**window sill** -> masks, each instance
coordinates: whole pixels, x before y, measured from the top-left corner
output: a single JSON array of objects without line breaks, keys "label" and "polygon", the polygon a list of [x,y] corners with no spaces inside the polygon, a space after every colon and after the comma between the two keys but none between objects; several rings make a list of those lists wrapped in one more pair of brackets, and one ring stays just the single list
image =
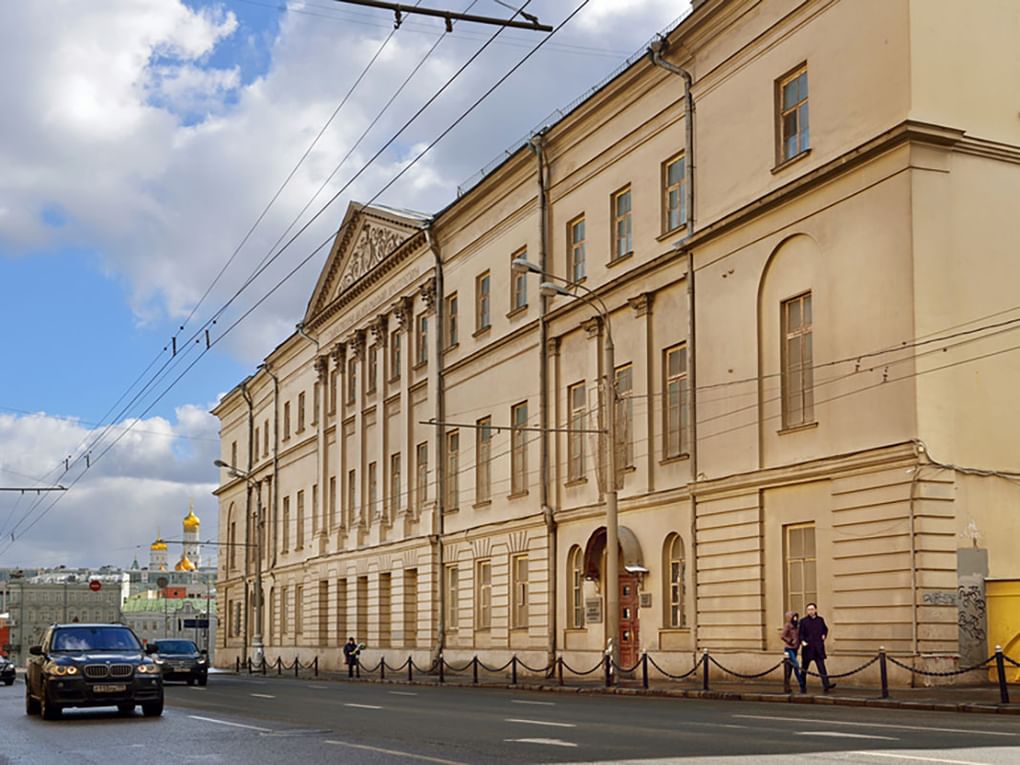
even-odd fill
[{"label": "window sill", "polygon": [[509,500],[515,500],[523,498],[528,496],[528,490],[525,490],[510,494],[505,497]]},{"label": "window sill", "polygon": [[477,328],[472,335],[473,338],[477,338],[481,337],[490,333],[492,328],[491,324],[487,324],[487,325]]},{"label": "window sill", "polygon": [[687,230],[689,224],[685,220],[685,222],[673,229],[667,231],[663,231],[660,235],[656,237],[656,241],[661,243],[677,236],[678,234]]},{"label": "window sill", "polygon": [[492,502],[491,500],[483,500],[475,502],[471,507],[476,510],[485,508],[491,506]]},{"label": "window sill", "polygon": [[619,471],[623,473],[632,473],[636,472],[637,468],[634,464],[630,464],[619,468]]},{"label": "window sill", "polygon": [[453,508],[444,508],[442,512],[445,515],[450,515],[458,513],[460,509],[458,506]]},{"label": "window sill", "polygon": [[455,342],[446,346],[443,350],[444,354],[456,350],[459,346],[459,342]]},{"label": "window sill", "polygon": [[564,488],[571,488],[584,485],[588,483],[588,479],[586,477],[577,478],[571,479],[564,483]]},{"label": "window sill", "polygon": [[659,630],[660,633],[681,634],[691,634],[691,627],[664,627]]},{"label": "window sill", "polygon": [[612,259],[607,263],[607,267],[611,268],[620,264],[632,258],[634,254],[633,250],[620,256]]},{"label": "window sill", "polygon": [[771,173],[774,175],[781,172],[790,166],[797,163],[811,154],[811,148],[809,148],[792,157],[782,161],[772,168]]},{"label": "window sill", "polygon": [[528,309],[528,304],[523,306],[519,307],[512,310],[506,314],[506,319],[512,319],[518,316],[526,313]]},{"label": "window sill", "polygon": [[399,382],[401,378],[399,374],[390,377],[387,382],[391,384]]},{"label": "window sill", "polygon": [[777,431],[777,435],[785,435],[798,432],[814,429],[818,427],[818,422],[816,421],[793,426],[785,427]]},{"label": "window sill", "polygon": [[374,387],[370,389],[366,389],[365,394],[368,395],[372,395],[376,394],[377,390],[378,389]]},{"label": "window sill", "polygon": [[427,367],[429,362],[425,361],[420,361],[414,364],[412,368],[416,372]]},{"label": "window sill", "polygon": [[667,465],[672,463],[676,463],[690,460],[690,455],[687,453],[682,453],[682,454],[665,458],[659,461],[659,465]]}]

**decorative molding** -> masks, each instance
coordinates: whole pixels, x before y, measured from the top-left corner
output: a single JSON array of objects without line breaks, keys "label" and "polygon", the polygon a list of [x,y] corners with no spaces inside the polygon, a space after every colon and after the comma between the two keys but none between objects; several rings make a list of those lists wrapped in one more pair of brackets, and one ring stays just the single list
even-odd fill
[{"label": "decorative molding", "polygon": [[475,559],[482,559],[491,557],[492,539],[488,537],[472,540],[472,544],[473,554]]},{"label": "decorative molding", "polygon": [[546,355],[549,357],[555,357],[560,354],[561,340],[559,337],[551,337],[547,339]]},{"label": "decorative molding", "polygon": [[318,382],[322,383],[326,383],[328,379],[329,369],[329,353],[315,357],[314,368],[316,372]]},{"label": "decorative molding", "polygon": [[511,553],[518,553],[527,552],[528,548],[528,531],[509,533],[507,536],[509,551]]},{"label": "decorative molding", "polygon": [[648,292],[644,292],[636,297],[628,299],[628,303],[635,313],[637,317],[645,316],[651,313],[654,301],[654,293]]},{"label": "decorative molding", "polygon": [[340,368],[345,360],[346,350],[346,346],[344,342],[338,342],[329,353],[333,360],[336,368]]},{"label": "decorative molding", "polygon": [[397,250],[405,238],[397,231],[376,225],[371,225],[366,221],[361,228],[357,240],[351,249],[349,258],[339,281],[338,295],[344,293],[382,262],[391,254]]},{"label": "decorative molding", "polygon": [[370,326],[375,344],[385,348],[388,337],[388,316],[385,314],[380,314]]},{"label": "decorative molding", "polygon": [[586,332],[589,340],[598,336],[601,323],[600,317],[592,317],[581,322],[581,326]]},{"label": "decorative molding", "polygon": [[425,304],[427,311],[431,312],[435,309],[436,297],[436,282],[435,277],[431,277],[419,286],[419,294]]},{"label": "decorative molding", "polygon": [[417,568],[419,562],[419,558],[417,550],[410,549],[403,552],[403,569]]},{"label": "decorative molding", "polygon": [[413,298],[409,296],[403,296],[396,301],[390,309],[393,314],[400,329],[405,330],[410,327],[413,308]]},{"label": "decorative molding", "polygon": [[362,358],[365,348],[365,338],[366,332],[363,328],[354,331],[347,341],[347,344],[354,358]]}]

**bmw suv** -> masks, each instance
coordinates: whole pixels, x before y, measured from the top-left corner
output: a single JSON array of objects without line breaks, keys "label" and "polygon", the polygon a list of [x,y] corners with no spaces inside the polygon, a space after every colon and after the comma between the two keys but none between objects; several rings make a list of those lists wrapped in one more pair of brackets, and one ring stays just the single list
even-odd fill
[{"label": "bmw suv", "polygon": [[181,679],[187,681],[189,685],[197,684],[204,687],[207,683],[208,673],[207,651],[198,649],[194,641],[179,639],[158,639],[149,644],[155,647],[155,663],[160,666],[164,680]]},{"label": "bmw suv", "polygon": [[111,624],[56,624],[46,629],[41,645],[30,646],[26,672],[26,714],[41,714],[44,719],[56,719],[66,707],[116,706],[122,714],[130,714],[139,703],[145,716],[159,716],[163,713],[164,695],[160,667],[145,654],[153,651],[143,648],[133,631],[126,626]]}]

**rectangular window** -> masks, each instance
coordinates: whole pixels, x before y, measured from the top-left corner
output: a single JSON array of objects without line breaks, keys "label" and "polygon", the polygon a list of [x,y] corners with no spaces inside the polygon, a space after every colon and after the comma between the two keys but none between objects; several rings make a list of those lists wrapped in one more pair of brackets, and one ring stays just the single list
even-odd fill
[{"label": "rectangular window", "polygon": [[631,211],[632,213],[631,190],[629,186],[624,189],[613,194],[612,199],[613,243],[611,257],[613,261],[621,259],[633,253],[633,248]]},{"label": "rectangular window", "polygon": [[337,580],[336,596],[336,638],[338,642],[345,642],[345,635],[347,631],[348,599],[348,582],[346,578],[341,578]]},{"label": "rectangular window", "polygon": [[491,498],[491,452],[493,432],[491,426],[491,417],[485,417],[477,420],[476,437],[476,503],[488,502]]},{"label": "rectangular window", "polygon": [[586,248],[585,217],[582,215],[567,224],[568,236],[568,257],[567,270],[568,278],[574,282],[578,282],[586,277]]},{"label": "rectangular window", "polygon": [[368,632],[369,617],[368,612],[368,576],[358,576],[356,583],[356,640],[362,640],[367,638]]},{"label": "rectangular window", "polygon": [[305,531],[304,500],[304,490],[298,490],[296,497],[296,524],[295,549],[300,551],[303,547]]},{"label": "rectangular window", "polygon": [[372,344],[368,350],[368,360],[366,372],[366,378],[365,382],[366,392],[370,394],[376,392],[378,367],[378,348],[377,344]]},{"label": "rectangular window", "polygon": [[288,586],[282,586],[280,592],[280,631],[281,635],[285,635],[289,632],[288,615]]},{"label": "rectangular window", "polygon": [[784,526],[784,561],[785,609],[804,614],[806,604],[817,600],[816,554],[815,541],[815,527],[813,523]]},{"label": "rectangular window", "polygon": [[355,405],[357,394],[357,359],[353,356],[347,361],[346,394],[345,400],[348,405]]},{"label": "rectangular window", "polygon": [[568,610],[570,621],[569,628],[578,629],[584,626],[584,609],[583,586],[584,579],[583,570],[583,552],[579,547],[575,547],[569,554],[569,563],[570,585]]},{"label": "rectangular window", "polygon": [[491,626],[491,560],[482,560],[477,562],[476,567],[475,596],[475,618],[477,630],[489,630]]},{"label": "rectangular window", "polygon": [[476,277],[476,332],[487,329],[491,326],[490,309],[490,273],[487,271]]},{"label": "rectangular window", "polygon": [[378,514],[379,508],[377,504],[378,500],[377,467],[377,462],[372,462],[368,464],[367,484],[368,497],[366,505],[363,509],[362,516],[362,522],[366,523]]},{"label": "rectangular window", "polygon": [[282,545],[283,552],[288,552],[290,545],[290,496],[283,496]]},{"label": "rectangular window", "polygon": [[[511,269],[510,277],[511,279],[511,287],[510,302],[511,312],[526,308],[528,304],[527,291],[527,272],[519,273]],[[523,259],[527,259],[527,250],[523,249],[516,252],[511,255],[511,261],[519,258]]]},{"label": "rectangular window", "polygon": [[404,630],[404,641],[405,647],[411,648],[416,646],[418,626],[418,569],[405,569],[404,574],[403,620]]},{"label": "rectangular window", "polygon": [[311,526],[313,535],[317,532],[318,528],[319,505],[318,500],[318,485],[313,483],[311,493]]},{"label": "rectangular window", "polygon": [[329,479],[328,500],[328,514],[329,528],[331,529],[335,527],[336,523],[336,508],[337,504],[336,481],[336,477],[331,475]]},{"label": "rectangular window", "polygon": [[569,416],[568,451],[568,481],[575,481],[585,478],[584,451],[584,439],[586,434],[582,432],[585,428],[586,416],[586,384],[582,381],[569,387],[567,393]]},{"label": "rectangular window", "polygon": [[401,339],[402,333],[399,328],[390,333],[390,368],[389,372],[391,381],[399,380],[401,376]]},{"label": "rectangular window", "polygon": [[664,389],[665,397],[664,414],[665,418],[664,431],[664,458],[672,458],[686,454],[688,447],[687,443],[688,417],[687,411],[688,403],[688,386],[686,348],[683,344],[664,351]]},{"label": "rectangular window", "polygon": [[416,365],[420,366],[428,363],[428,319],[427,315],[423,313],[418,316],[416,320],[416,330],[415,357]]},{"label": "rectangular window", "polygon": [[401,476],[401,453],[398,452],[390,455],[389,470],[389,491],[388,502],[389,516],[391,519],[395,517],[402,505]]},{"label": "rectangular window", "polygon": [[236,440],[231,443],[231,454],[230,465],[236,468],[240,467],[237,462],[238,458],[238,445]]},{"label": "rectangular window", "polygon": [[624,468],[633,466],[634,462],[633,441],[633,400],[631,396],[633,389],[633,370],[632,365],[628,364],[617,368],[615,376],[616,394],[616,460],[617,468]]},{"label": "rectangular window", "polygon": [[303,633],[303,585],[297,585],[295,588],[294,625],[295,636]]},{"label": "rectangular window", "polygon": [[454,293],[445,299],[445,325],[445,346],[448,348],[457,345],[458,341],[458,301],[457,294]]},{"label": "rectangular window", "polygon": [[253,443],[253,455],[255,459],[258,459],[260,455],[259,453],[260,437],[260,428],[254,428]]},{"label": "rectangular window", "polygon": [[685,158],[682,154],[663,163],[663,233],[675,230],[687,222],[686,194]]},{"label": "rectangular window", "polygon": [[526,493],[528,484],[526,431],[521,428],[527,427],[528,415],[528,405],[526,401],[511,407],[511,495]]},{"label": "rectangular window", "polygon": [[329,415],[334,415],[336,411],[337,378],[338,371],[337,368],[330,371],[329,378],[328,405],[327,411]]},{"label": "rectangular window", "polygon": [[320,401],[320,397],[321,385],[319,381],[316,381],[313,386],[313,393],[312,416],[311,424],[316,427],[319,421]]},{"label": "rectangular window", "polygon": [[454,631],[457,629],[459,621],[459,569],[457,564],[451,564],[446,566],[446,582],[447,610],[446,617],[448,630]]},{"label": "rectangular window", "polygon": [[447,445],[446,474],[446,494],[445,511],[453,511],[459,509],[459,431],[451,431],[446,436]]},{"label": "rectangular window", "polygon": [[392,575],[388,572],[379,574],[378,587],[378,644],[382,647],[389,647],[391,643],[392,586]]},{"label": "rectangular window", "polygon": [[284,403],[283,416],[283,440],[287,440],[290,438],[291,428],[291,404],[289,401]]},{"label": "rectangular window", "polygon": [[522,554],[512,556],[511,561],[512,591],[512,602],[511,625],[513,629],[523,629],[528,627],[528,608],[529,564],[527,555]]},{"label": "rectangular window", "polygon": [[782,369],[782,419],[784,429],[814,422],[813,401],[813,345],[812,340],[813,326],[811,293],[806,293],[781,303],[782,333],[781,365]]},{"label": "rectangular window", "polygon": [[345,516],[348,520],[349,524],[353,525],[357,517],[356,512],[357,486],[357,478],[355,468],[348,471],[347,488],[347,501],[345,511]]},{"label": "rectangular window", "polygon": [[416,450],[415,481],[415,506],[418,512],[422,511],[427,500],[428,478],[428,446],[427,442],[423,442],[417,445]]},{"label": "rectangular window", "polygon": [[779,110],[779,120],[778,131],[780,143],[779,162],[787,161],[805,152],[810,148],[809,135],[808,102],[808,83],[805,65],[777,81],[777,98]]},{"label": "rectangular window", "polygon": [[306,401],[306,396],[305,392],[299,392],[297,400],[297,432],[301,433],[305,429]]}]

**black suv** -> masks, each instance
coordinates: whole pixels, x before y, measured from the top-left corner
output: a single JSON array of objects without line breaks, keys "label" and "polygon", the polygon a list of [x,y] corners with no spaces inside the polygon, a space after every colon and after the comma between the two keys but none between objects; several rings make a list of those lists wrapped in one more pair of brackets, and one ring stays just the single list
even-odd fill
[{"label": "black suv", "polygon": [[163,713],[164,695],[159,666],[151,659],[132,630],[126,626],[113,624],[58,624],[47,628],[41,644],[30,647],[26,675],[26,714],[41,714],[44,719],[56,719],[65,707],[116,706],[122,714],[131,714],[137,704],[141,704],[144,716],[159,716]]},{"label": "black suv", "polygon": [[150,642],[149,646],[155,646],[155,663],[160,666],[164,680],[179,679],[186,680],[190,686],[196,684],[203,686],[207,685],[208,672],[207,651],[198,649],[195,643],[189,640],[175,639],[161,639]]},{"label": "black suv", "polygon": [[16,672],[14,664],[9,661],[6,656],[0,655],[0,681],[9,686],[15,682]]}]

